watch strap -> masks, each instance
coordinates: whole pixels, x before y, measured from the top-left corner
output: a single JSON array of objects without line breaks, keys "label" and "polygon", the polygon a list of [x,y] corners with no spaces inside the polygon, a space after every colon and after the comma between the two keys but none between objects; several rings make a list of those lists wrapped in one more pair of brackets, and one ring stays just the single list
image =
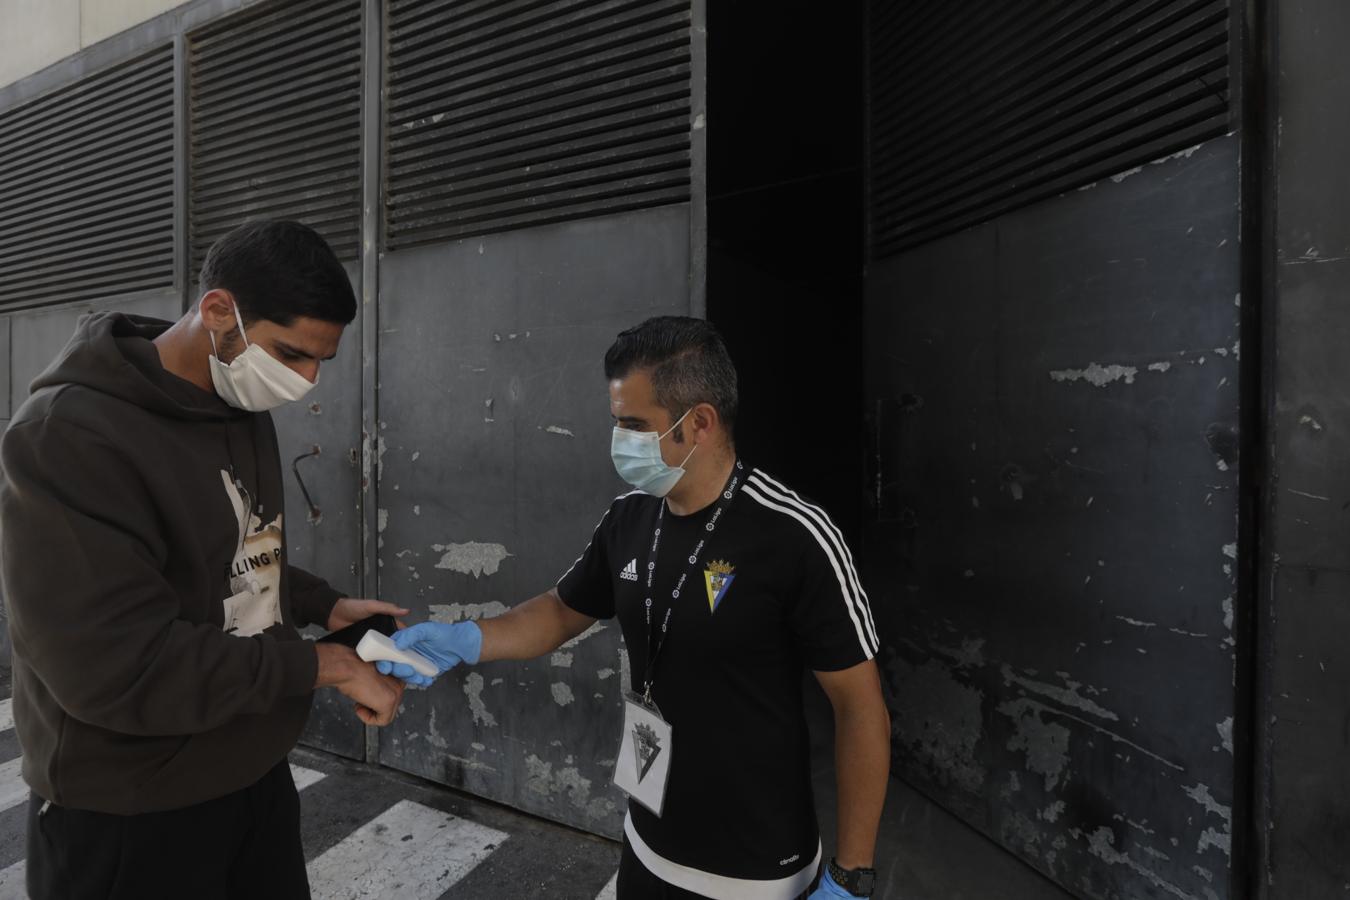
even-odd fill
[{"label": "watch strap", "polygon": [[833,857],[828,864],[829,873],[836,883],[855,896],[862,897],[870,897],[874,889],[875,881],[875,868],[843,869]]}]

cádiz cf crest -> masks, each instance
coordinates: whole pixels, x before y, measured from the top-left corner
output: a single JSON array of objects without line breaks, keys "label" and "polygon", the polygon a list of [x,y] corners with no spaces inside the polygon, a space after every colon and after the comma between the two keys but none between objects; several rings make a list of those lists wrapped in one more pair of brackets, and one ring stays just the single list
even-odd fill
[{"label": "c\u00e1diz cf crest", "polygon": [[710,609],[714,614],[735,578],[733,566],[724,561],[713,561],[705,571],[705,581]]},{"label": "c\u00e1diz cf crest", "polygon": [[635,751],[635,761],[639,784],[645,778],[662,749],[660,740],[654,729],[644,724],[638,724],[634,730],[632,735]]}]

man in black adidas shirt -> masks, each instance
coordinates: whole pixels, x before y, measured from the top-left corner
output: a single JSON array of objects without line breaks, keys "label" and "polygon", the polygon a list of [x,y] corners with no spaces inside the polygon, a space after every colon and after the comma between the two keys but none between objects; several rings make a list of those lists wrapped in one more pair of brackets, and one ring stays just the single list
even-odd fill
[{"label": "man in black adidas shirt", "polygon": [[[551,652],[601,619],[618,617],[629,654],[636,702],[631,700],[619,757],[620,783],[632,795],[617,888],[620,899],[708,897],[723,900],[792,900],[810,891],[823,860],[812,794],[802,683],[804,668],[812,669],[836,710],[840,844],[813,897],[869,896],[876,834],[888,777],[890,727],[873,658],[878,644],[871,612],[842,535],[825,514],[779,481],[737,460],[732,435],[737,399],[735,370],[715,328],[700,319],[656,318],[620,335],[604,360],[616,428],[611,452],[620,475],[637,489],[614,500],[582,555],[554,588],[491,620],[419,624],[395,637],[401,647],[420,651],[446,670],[461,662],[531,658]],[[421,684],[431,683],[406,667],[381,663],[382,670]]]}]

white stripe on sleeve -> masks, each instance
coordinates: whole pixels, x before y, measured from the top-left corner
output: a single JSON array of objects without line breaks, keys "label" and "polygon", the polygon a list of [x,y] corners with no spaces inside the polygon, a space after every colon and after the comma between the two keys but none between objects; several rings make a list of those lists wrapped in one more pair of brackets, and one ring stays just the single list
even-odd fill
[{"label": "white stripe on sleeve", "polygon": [[841,569],[828,543],[814,524],[795,509],[775,502],[759,492],[748,480],[742,488],[744,493],[764,506],[789,516],[800,522],[816,540],[824,550],[840,586],[843,600],[849,616],[853,623],[861,646],[867,659],[874,658],[874,650],[863,625],[859,618],[852,593],[852,588],[847,578]]},{"label": "white stripe on sleeve", "polygon": [[768,495],[798,509],[810,517],[822,528],[836,550],[836,554],[849,579],[874,651],[879,650],[880,643],[870,608],[870,602],[857,574],[850,551],[841,533],[823,509],[807,502],[799,495],[757,468],[750,477]]}]

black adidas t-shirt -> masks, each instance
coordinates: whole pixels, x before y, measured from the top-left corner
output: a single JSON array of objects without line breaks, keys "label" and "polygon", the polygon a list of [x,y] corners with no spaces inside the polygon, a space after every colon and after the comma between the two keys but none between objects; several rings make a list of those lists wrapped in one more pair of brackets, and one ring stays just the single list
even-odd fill
[{"label": "black adidas t-shirt", "polygon": [[[661,818],[630,802],[632,822],[645,844],[666,860],[720,876],[772,880],[791,875],[813,860],[819,841],[810,778],[809,749],[802,697],[803,671],[841,671],[873,657],[878,646],[870,609],[841,535],[825,514],[758,470],[753,470],[727,510],[675,603],[667,639],[658,659],[652,698],[674,730],[671,772]],[[640,692],[647,668],[646,573],[655,525],[663,500],[635,492],[615,499],[583,554],[557,585],[566,605],[594,619],[618,617],[630,659],[633,691]],[[711,514],[711,507],[683,518],[665,510],[653,595],[655,623],[662,621],[674,587]]]}]

